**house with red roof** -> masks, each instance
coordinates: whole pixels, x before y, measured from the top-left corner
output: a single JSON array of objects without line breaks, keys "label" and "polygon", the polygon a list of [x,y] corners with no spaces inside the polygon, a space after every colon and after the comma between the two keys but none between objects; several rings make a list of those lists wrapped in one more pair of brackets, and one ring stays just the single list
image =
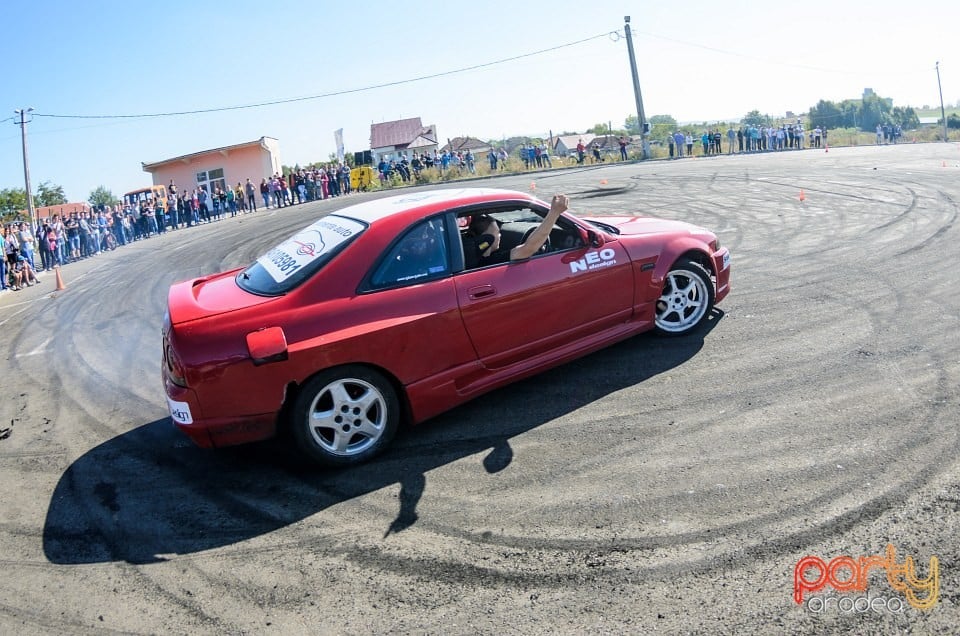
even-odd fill
[{"label": "house with red roof", "polygon": [[374,165],[378,164],[382,159],[387,161],[399,159],[402,154],[410,158],[413,153],[432,153],[438,149],[438,137],[435,125],[423,126],[420,117],[371,124],[370,143]]}]

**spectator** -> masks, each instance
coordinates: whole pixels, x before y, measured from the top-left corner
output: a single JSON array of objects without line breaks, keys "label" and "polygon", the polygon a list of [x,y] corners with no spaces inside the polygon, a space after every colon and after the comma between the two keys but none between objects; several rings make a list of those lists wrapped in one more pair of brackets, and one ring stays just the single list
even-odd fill
[{"label": "spectator", "polygon": [[543,162],[547,165],[548,169],[553,167],[553,163],[550,159],[550,147],[546,144],[541,144],[540,149],[540,156],[543,158]]}]

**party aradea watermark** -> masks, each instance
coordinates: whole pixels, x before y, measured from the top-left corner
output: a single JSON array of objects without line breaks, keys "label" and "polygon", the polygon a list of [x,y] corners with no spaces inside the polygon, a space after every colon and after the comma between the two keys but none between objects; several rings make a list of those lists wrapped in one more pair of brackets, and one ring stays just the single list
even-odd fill
[{"label": "party aradea watermark", "polygon": [[[805,556],[798,561],[794,570],[794,601],[811,611],[820,614],[835,611],[843,613],[864,613],[869,612],[902,614],[907,607],[919,610],[930,610],[936,603],[939,596],[939,559],[935,556],[931,556],[925,579],[918,576],[913,556],[907,556],[902,564],[897,562],[895,546],[888,544],[884,555],[862,556],[855,559],[849,556],[837,556],[828,561],[816,556]],[[870,577],[871,571],[884,571],[886,581],[895,594],[885,596],[866,594],[868,587],[883,580],[878,576]],[[829,587],[844,596],[814,594]],[[861,595],[845,595],[857,592]]]}]

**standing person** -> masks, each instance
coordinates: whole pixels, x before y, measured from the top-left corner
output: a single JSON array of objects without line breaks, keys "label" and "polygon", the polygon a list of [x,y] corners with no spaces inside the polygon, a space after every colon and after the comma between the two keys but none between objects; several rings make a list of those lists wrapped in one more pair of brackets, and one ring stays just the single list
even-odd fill
[{"label": "standing person", "polygon": [[66,231],[69,243],[70,261],[73,262],[80,259],[80,231],[79,222],[77,218],[77,213],[73,212],[67,220],[65,224]]},{"label": "standing person", "polygon": [[578,158],[577,163],[581,165],[584,164],[585,154],[585,147],[582,138],[578,140],[576,147],[577,157]]},{"label": "standing person", "polygon": [[238,213],[244,213],[246,209],[246,198],[244,188],[240,181],[239,181],[234,189],[235,202],[238,209]]},{"label": "standing person", "polygon": [[679,130],[674,134],[674,138],[677,149],[677,156],[681,159],[684,155],[684,145],[685,139],[683,134]]},{"label": "standing person", "polygon": [[735,131],[733,130],[732,127],[728,127],[727,135],[728,141],[728,154],[734,154],[735,151],[734,146],[734,142],[736,135]]},{"label": "standing person", "polygon": [[541,149],[541,154],[543,162],[545,163],[547,167],[552,168],[552,163],[549,150],[549,145],[543,142]]},{"label": "standing person", "polygon": [[[321,168],[319,172],[320,190],[321,195],[322,199],[326,200],[330,196],[329,185],[329,177],[325,169]],[[380,173],[381,177],[383,173],[381,170]],[[381,164],[384,163],[381,159]]]},{"label": "standing person", "polygon": [[172,191],[168,193],[167,202],[167,210],[170,217],[170,221],[171,229],[179,229],[179,220],[180,212],[178,208],[178,202],[176,193]]},{"label": "standing person", "polygon": [[627,142],[624,136],[621,135],[618,140],[618,144],[619,148],[621,161],[627,161]]},{"label": "standing person", "polygon": [[489,163],[491,172],[496,172],[497,168],[498,159],[495,150],[491,148],[487,156]]},{"label": "standing person", "polygon": [[197,197],[199,205],[199,211],[200,219],[208,223],[211,221],[210,214],[210,210],[208,206],[209,196],[206,189],[206,186],[201,186],[197,191]]},{"label": "standing person", "polygon": [[669,159],[673,159],[675,154],[674,151],[675,139],[673,133],[669,133],[667,138],[669,153]]},{"label": "standing person", "polygon": [[686,146],[687,156],[692,158],[693,154],[694,140],[692,134],[688,132],[685,137],[685,142]]},{"label": "standing person", "polygon": [[38,242],[38,246],[41,256],[41,261],[42,267],[45,272],[50,270],[53,266],[53,251],[50,246],[49,235],[52,230],[49,222],[44,221],[37,235]]},{"label": "standing person", "polygon": [[227,206],[230,212],[232,218],[237,215],[237,211],[235,199],[235,193],[233,189],[228,186],[225,193]]},{"label": "standing person", "polygon": [[256,188],[249,178],[246,179],[245,189],[247,201],[247,212],[257,212],[256,203]]},{"label": "standing person", "polygon": [[34,248],[36,241],[32,231],[26,222],[20,222],[18,237],[22,254],[26,259],[34,270],[36,270],[34,255]]},{"label": "standing person", "polygon": [[273,187],[272,179],[268,184],[266,178],[262,178],[260,186],[260,191],[263,202],[265,209],[269,209],[271,204],[272,196],[271,188]]}]

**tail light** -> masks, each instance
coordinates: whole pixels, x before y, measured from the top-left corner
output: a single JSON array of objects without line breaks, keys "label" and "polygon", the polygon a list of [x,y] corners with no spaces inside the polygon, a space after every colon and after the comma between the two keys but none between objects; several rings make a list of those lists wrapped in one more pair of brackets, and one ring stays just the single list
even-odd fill
[{"label": "tail light", "polygon": [[169,342],[164,342],[164,367],[169,378],[176,385],[186,388],[187,386],[184,369],[182,364],[177,356]]}]

